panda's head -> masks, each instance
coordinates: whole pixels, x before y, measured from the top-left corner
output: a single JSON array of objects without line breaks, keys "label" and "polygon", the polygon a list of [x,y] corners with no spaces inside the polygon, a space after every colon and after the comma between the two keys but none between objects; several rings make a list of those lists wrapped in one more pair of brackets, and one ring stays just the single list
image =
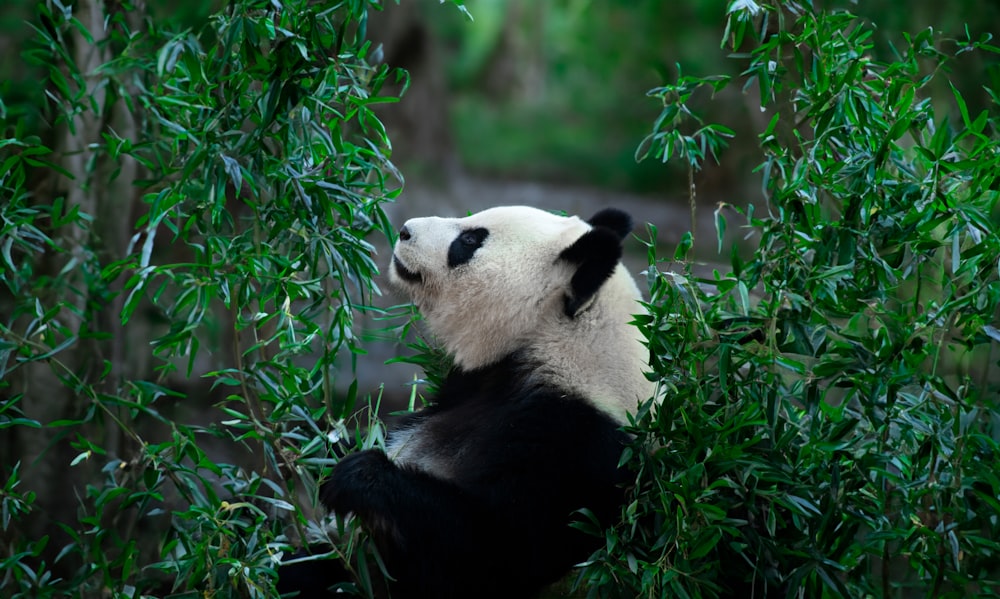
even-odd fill
[{"label": "panda's head", "polygon": [[537,364],[540,375],[591,398],[607,396],[613,405],[607,410],[624,421],[619,405],[630,407],[650,396],[651,388],[643,374],[648,354],[630,320],[641,310],[640,295],[632,278],[620,263],[623,241],[632,229],[631,216],[617,209],[604,209],[588,220],[559,216],[532,207],[512,206],[489,209],[464,218],[418,218],[407,221],[400,230],[390,269],[390,281],[413,299],[430,331],[453,357],[456,365],[466,371],[487,366],[515,352]]}]

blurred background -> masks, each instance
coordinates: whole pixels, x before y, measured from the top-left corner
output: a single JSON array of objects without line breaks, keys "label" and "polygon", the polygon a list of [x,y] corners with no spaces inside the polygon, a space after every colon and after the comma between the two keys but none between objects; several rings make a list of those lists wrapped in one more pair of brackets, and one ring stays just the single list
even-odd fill
[{"label": "blurred background", "polygon": [[[384,61],[411,71],[411,86],[401,103],[386,110],[398,161],[405,165],[408,183],[448,183],[466,176],[501,181],[528,180],[667,197],[686,193],[685,171],[635,159],[635,150],[661,109],[645,92],[677,77],[679,67],[686,75],[739,74],[744,62],[721,46],[726,0],[695,0],[680,4],[651,0],[624,2],[497,0],[472,0],[466,4],[474,19],[470,21],[458,11],[429,1],[390,4],[372,20],[371,36],[383,45]],[[989,0],[961,0],[957,2],[869,0],[862,2],[827,2],[852,11],[873,22],[882,34],[876,47],[888,57],[902,33],[931,28],[955,37],[964,36],[966,27],[973,37],[1000,30],[1000,4]],[[723,123],[738,132],[722,168],[712,168],[699,178],[699,187],[709,194],[735,194],[751,180],[757,126],[764,121],[753,94],[730,88],[712,101],[706,96],[703,113],[707,121]],[[952,79],[972,97],[987,100],[979,88],[982,64],[958,64]],[[988,76],[1000,75],[994,67]]]},{"label": "blurred background", "polygon": [[[721,45],[728,0],[690,0],[681,4],[652,0],[609,1],[577,0],[467,0],[471,20],[449,3],[403,0],[372,14],[368,32],[384,62],[408,70],[411,82],[401,102],[381,109],[394,146],[394,159],[406,178],[406,190],[397,208],[406,214],[461,213],[501,202],[524,202],[554,209],[584,212],[604,203],[655,201],[656,211],[641,210],[637,220],[653,220],[669,238],[690,227],[686,204],[687,174],[684,165],[635,160],[635,151],[662,107],[645,92],[676,78],[679,70],[691,75],[738,74],[746,62]],[[724,124],[737,133],[718,165],[710,164],[696,177],[699,198],[708,206],[722,200],[739,205],[758,199],[756,135],[767,123],[752,91],[730,87],[714,98],[695,99],[705,121]],[[978,36],[1000,31],[1000,4],[994,0],[915,0],[903,3],[892,0],[832,1],[813,3],[848,9],[878,27],[877,52],[888,58],[904,33],[932,28],[951,37]],[[10,113],[44,103],[44,92],[21,56],[33,34],[34,0],[5,0],[0,7],[0,85]],[[145,4],[157,18],[171,21],[176,29],[197,28],[222,2],[146,0]],[[975,57],[955,65],[950,77],[971,105],[989,101],[980,87],[982,77],[1000,78],[1000,69]]]},{"label": "blurred background", "polygon": [[[618,203],[634,210],[638,222],[651,221],[661,230],[661,241],[670,247],[690,227],[686,166],[679,162],[665,165],[655,160],[636,161],[636,150],[663,107],[645,92],[676,79],[679,74],[738,76],[747,61],[722,45],[727,0],[694,0],[680,4],[649,0],[595,2],[588,0],[472,0],[467,3],[473,21],[451,7],[431,2],[390,3],[372,22],[371,36],[382,45],[384,61],[410,71],[411,84],[400,104],[386,106],[383,112],[394,146],[394,158],[406,177],[406,190],[399,207],[402,211],[462,213],[498,203],[521,202],[583,214],[599,204]],[[718,164],[710,163],[695,177],[700,205],[711,207],[721,200],[740,206],[761,200],[759,180],[752,171],[759,162],[757,135],[771,118],[760,110],[756,90],[742,90],[734,84],[717,95],[693,99],[705,122],[723,124],[737,133]],[[867,0],[859,2],[826,2],[827,6],[845,8],[874,23],[878,29],[875,59],[890,59],[903,34],[930,28],[956,38],[1000,32],[1000,3],[993,0],[918,1]],[[981,87],[983,76],[1000,77],[997,64],[985,65],[976,58],[954,65],[950,78],[970,102],[985,105],[990,100]],[[712,241],[712,209],[699,211],[706,231],[695,237]],[[939,93],[951,95],[943,80]]]}]

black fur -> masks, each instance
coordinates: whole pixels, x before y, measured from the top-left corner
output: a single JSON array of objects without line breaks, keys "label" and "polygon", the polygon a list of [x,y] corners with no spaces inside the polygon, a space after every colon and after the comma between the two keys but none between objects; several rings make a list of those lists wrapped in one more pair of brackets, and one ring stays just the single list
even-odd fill
[{"label": "black fur", "polygon": [[[304,599],[315,597],[324,597],[333,595],[328,588],[335,584],[352,582],[348,570],[339,562],[332,559],[313,560],[280,566],[277,590],[280,596],[290,595],[295,592],[299,598]],[[291,559],[303,558],[310,554],[319,554],[328,552],[331,547],[327,545],[312,546],[309,551],[301,551],[292,556]]]},{"label": "black fur", "polygon": [[613,273],[622,255],[622,239],[614,230],[599,225],[583,235],[569,247],[561,252],[560,258],[578,266],[577,270],[571,280],[571,294],[565,296],[564,313],[571,318],[575,317],[579,309],[594,295]]},{"label": "black fur", "polygon": [[489,234],[488,230],[484,228],[477,228],[463,231],[456,237],[450,245],[447,258],[449,267],[454,268],[460,265],[468,263],[472,258],[475,253],[482,245]]},{"label": "black fur", "polygon": [[632,217],[619,209],[607,208],[598,212],[587,221],[593,228],[560,254],[560,258],[579,266],[571,281],[572,293],[565,296],[564,313],[571,318],[575,317],[580,308],[585,305],[613,273],[622,255],[622,242],[633,229]]},{"label": "black fur", "polygon": [[321,490],[322,501],[337,514],[354,513],[368,528],[394,582],[389,584],[392,598],[522,598],[534,596],[546,585],[560,578],[572,565],[586,559],[603,541],[570,527],[578,509],[587,508],[606,526],[617,517],[629,475],[617,465],[628,438],[613,420],[573,393],[537,384],[532,372],[538,367],[511,356],[500,363],[471,372],[454,371],[445,380],[433,405],[402,420],[400,427],[421,426],[423,439],[434,439],[438,454],[453,460],[448,481],[413,468],[398,467],[379,450],[368,450],[345,457]]},{"label": "black fur", "polygon": [[633,221],[630,215],[623,211],[613,208],[606,208],[598,212],[587,221],[590,224],[595,227],[601,227],[609,229],[616,233],[620,240],[624,240],[631,232],[633,228]]}]

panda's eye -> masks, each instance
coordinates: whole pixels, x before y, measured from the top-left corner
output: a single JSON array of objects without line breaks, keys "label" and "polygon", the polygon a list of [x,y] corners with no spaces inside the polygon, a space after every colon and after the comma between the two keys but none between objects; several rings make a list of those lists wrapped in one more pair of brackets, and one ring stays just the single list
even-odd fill
[{"label": "panda's eye", "polygon": [[448,265],[453,268],[460,265],[467,263],[471,260],[477,249],[479,249],[489,234],[488,230],[484,228],[477,228],[463,231],[454,239],[449,248],[448,255]]}]

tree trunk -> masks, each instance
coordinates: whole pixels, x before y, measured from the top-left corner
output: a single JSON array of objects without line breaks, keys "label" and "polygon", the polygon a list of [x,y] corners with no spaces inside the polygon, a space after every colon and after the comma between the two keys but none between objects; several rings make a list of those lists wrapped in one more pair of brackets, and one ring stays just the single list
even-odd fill
[{"label": "tree trunk", "polygon": [[[63,194],[66,210],[76,206],[81,214],[93,216],[93,220],[78,220],[51,232],[60,253],[49,251],[42,256],[35,272],[62,280],[62,285],[44,301],[46,309],[61,303],[58,321],[75,335],[85,334],[74,345],[47,360],[34,361],[13,372],[12,390],[23,395],[24,415],[43,424],[60,419],[82,418],[92,399],[74,393],[73,384],[66,382],[68,376],[91,382],[102,376],[106,360],[112,367],[96,389],[117,396],[123,379],[140,378],[148,367],[147,341],[137,341],[147,334],[148,326],[122,327],[119,316],[123,299],[120,295],[91,294],[101,266],[124,257],[130,236],[138,166],[130,157],[115,162],[92,149],[103,142],[101,134],[109,128],[124,139],[137,139],[137,123],[120,100],[108,104],[108,79],[98,70],[111,56],[100,40],[105,31],[105,6],[101,0],[78,0],[73,6],[74,15],[96,40],[92,44],[76,29],[67,30],[69,52],[87,87],[71,125],[62,126],[52,139],[53,159],[72,175],[70,181],[48,170],[49,178],[36,186],[38,201],[48,203]],[[126,459],[119,426],[102,426],[99,418],[83,429],[88,439],[107,450],[107,456],[94,456],[70,466],[80,450],[69,445],[74,439],[54,429],[17,427],[9,463],[22,462],[22,486],[37,493],[34,515],[23,532],[31,538],[52,537],[47,548],[55,555],[70,539],[55,523],[75,523],[87,482],[93,481],[109,456]],[[78,566],[61,561],[60,575]],[[101,339],[86,338],[91,330],[108,334]],[[129,17],[141,14],[141,7],[135,7]]]}]

